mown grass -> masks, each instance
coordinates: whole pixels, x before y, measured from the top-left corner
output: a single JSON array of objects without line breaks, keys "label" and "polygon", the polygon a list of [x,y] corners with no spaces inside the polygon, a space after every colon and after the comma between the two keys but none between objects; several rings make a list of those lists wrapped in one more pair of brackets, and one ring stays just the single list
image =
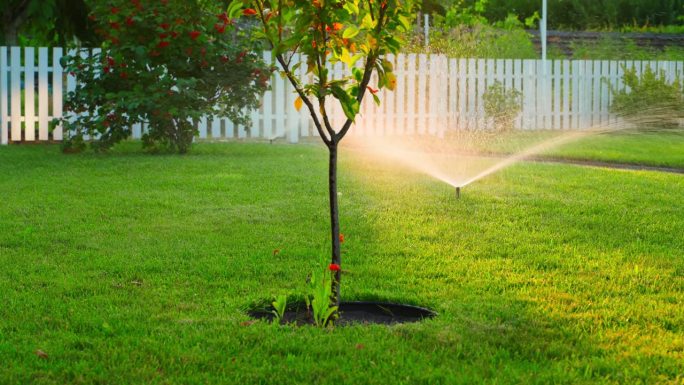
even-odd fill
[{"label": "mown grass", "polygon": [[[571,140],[541,151],[538,155],[556,158],[575,160],[584,160],[680,168],[684,168],[684,131],[678,130],[654,132],[625,131],[590,135]],[[516,153],[565,135],[572,136],[577,132],[552,131],[519,131],[503,134],[496,134],[489,138],[465,140],[457,138],[456,142],[460,142],[474,149],[505,154]]]},{"label": "mown grass", "polygon": [[[461,384],[484,383],[681,383],[684,379],[684,179],[679,175],[546,164],[520,164],[467,186],[460,200],[454,198],[452,189],[432,179],[356,153],[342,151],[340,189],[343,243],[343,296],[347,299],[379,299],[424,305],[435,309],[440,316],[420,323],[391,326],[355,326],[325,330],[250,322],[244,310],[279,293],[301,294],[308,271],[323,265],[328,234],[325,151],[319,145],[200,144],[187,156],[141,154],[133,143],[108,154],[60,155],[57,146],[13,146],[0,148],[0,363],[0,383],[12,384],[235,383]],[[48,358],[34,354],[40,348]]]}]

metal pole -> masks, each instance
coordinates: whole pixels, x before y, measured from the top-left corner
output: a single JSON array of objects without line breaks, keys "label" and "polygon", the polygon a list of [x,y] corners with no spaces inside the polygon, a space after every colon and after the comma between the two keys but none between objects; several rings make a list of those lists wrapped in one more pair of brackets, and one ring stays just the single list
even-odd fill
[{"label": "metal pole", "polygon": [[540,34],[541,40],[542,56],[542,60],[546,61],[547,55],[547,15],[547,0],[542,0],[542,18],[540,21]]},{"label": "metal pole", "polygon": [[429,16],[430,15],[426,14],[424,16],[424,28],[425,46],[429,46],[430,42],[429,41]]}]

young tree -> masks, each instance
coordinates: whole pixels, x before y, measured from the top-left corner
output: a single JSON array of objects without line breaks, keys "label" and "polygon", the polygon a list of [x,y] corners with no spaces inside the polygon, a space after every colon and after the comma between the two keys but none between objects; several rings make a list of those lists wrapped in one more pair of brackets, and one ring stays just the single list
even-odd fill
[{"label": "young tree", "polygon": [[[291,82],[298,95],[295,104],[296,109],[306,106],[317,130],[329,153],[329,170],[328,175],[332,247],[331,268],[335,273],[332,281],[333,306],[340,305],[340,230],[338,212],[337,173],[338,145],[351,128],[358,113],[360,105],[368,90],[378,104],[377,90],[383,88],[394,89],[396,81],[391,63],[384,58],[385,54],[398,52],[401,44],[396,33],[410,29],[411,0],[251,0],[243,11],[244,15],[256,18],[259,23],[259,32],[256,36],[268,42],[284,76]],[[337,101],[346,115],[346,121],[339,127],[332,127],[329,114],[331,98]],[[347,76],[333,80],[328,69],[328,64],[343,63]],[[293,64],[292,58],[299,53],[304,54],[307,60],[303,63]],[[306,76],[300,78],[295,74],[299,65],[307,65]],[[377,73],[377,84],[370,84],[373,72]],[[230,8],[228,12],[237,12],[235,6]]]},{"label": "young tree", "polygon": [[151,150],[165,149],[183,153],[187,152],[197,131],[194,125],[195,120],[205,115],[226,116],[237,124],[247,124],[249,119],[248,110],[258,107],[260,97],[267,87],[272,70],[260,58],[256,44],[251,41],[245,29],[239,28],[237,21],[220,12],[218,3],[199,0],[111,0],[106,2],[93,2],[90,18],[97,26],[96,32],[103,38],[100,54],[65,56],[63,65],[78,79],[76,89],[67,95],[65,109],[73,111],[62,120],[68,136],[64,146],[79,149],[84,146],[83,138],[87,134],[96,139],[91,144],[95,149],[105,149],[130,136],[132,124],[146,122],[149,128],[143,137],[143,145]]}]

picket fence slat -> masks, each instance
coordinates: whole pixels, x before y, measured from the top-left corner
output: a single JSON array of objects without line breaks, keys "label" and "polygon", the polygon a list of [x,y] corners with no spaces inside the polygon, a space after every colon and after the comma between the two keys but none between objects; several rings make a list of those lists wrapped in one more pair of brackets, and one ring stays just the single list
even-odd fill
[{"label": "picket fence slat", "polygon": [[[684,61],[616,61],[562,60],[546,61],[526,59],[488,59],[448,58],[442,55],[400,54],[385,58],[394,65],[397,82],[394,92],[384,89],[377,94],[383,100],[380,106],[375,105],[372,95],[367,94],[360,107],[360,113],[349,132],[353,135],[391,135],[420,134],[445,136],[449,130],[492,128],[493,122],[484,111],[483,95],[497,81],[506,89],[515,89],[521,92],[522,112],[515,118],[514,126],[519,129],[585,129],[616,126],[620,119],[609,112],[614,90],[629,90],[622,80],[625,69],[634,69],[639,76],[648,68],[665,75],[667,80],[684,79]],[[23,141],[63,140],[64,134],[61,124],[49,130],[51,120],[66,115],[74,119],[72,112],[64,110],[65,95],[76,89],[77,79],[61,67],[60,60],[65,52],[63,48],[0,47],[0,144]],[[214,116],[203,117],[193,122],[198,130],[197,139],[248,138],[283,139],[293,143],[303,137],[319,135],[312,123],[307,106],[297,111],[294,106],[297,95],[291,84],[276,73],[271,80],[272,87],[262,97],[260,108],[247,112],[252,119],[252,126],[235,125],[229,118]],[[336,129],[341,128],[347,118],[333,97],[325,100],[331,122]],[[329,65],[331,77],[337,79],[347,75],[340,63]],[[131,126],[132,138],[140,139],[147,129],[144,123]],[[68,54],[85,56],[99,54],[97,50],[70,50]],[[306,60],[300,53],[291,60],[292,65]],[[300,77],[311,77],[306,71],[306,65],[297,70]],[[264,60],[273,63],[272,53],[264,52]],[[370,87],[376,89],[378,76],[373,75]]]},{"label": "picket fence slat", "polygon": [[21,109],[22,105],[21,100],[21,85],[20,81],[21,71],[21,52],[19,47],[11,47],[10,83],[11,91],[10,90],[11,116],[11,140],[16,141],[20,141],[22,136],[22,120]]},{"label": "picket fence slat", "polygon": [[6,47],[0,47],[0,145],[4,145],[8,143],[9,139],[8,130],[9,130],[8,123],[8,82],[7,72],[8,66],[8,56]]}]

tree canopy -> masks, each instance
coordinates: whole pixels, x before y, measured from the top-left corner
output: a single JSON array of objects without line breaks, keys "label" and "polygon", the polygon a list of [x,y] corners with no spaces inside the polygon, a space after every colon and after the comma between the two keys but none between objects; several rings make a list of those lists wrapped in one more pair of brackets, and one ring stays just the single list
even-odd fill
[{"label": "tree canopy", "polygon": [[6,2],[0,15],[2,19],[2,27],[0,31],[0,43],[7,45],[64,45],[75,38],[86,43],[93,43],[97,40],[88,20],[89,5],[83,0],[3,0]]}]

